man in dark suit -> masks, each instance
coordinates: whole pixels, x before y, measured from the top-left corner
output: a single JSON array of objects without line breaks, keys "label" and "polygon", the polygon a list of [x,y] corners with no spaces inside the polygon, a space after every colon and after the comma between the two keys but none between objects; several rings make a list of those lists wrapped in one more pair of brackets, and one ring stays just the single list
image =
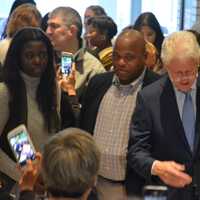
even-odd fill
[{"label": "man in dark suit", "polygon": [[80,127],[93,134],[94,137],[101,152],[101,163],[97,188],[100,193],[100,199],[126,199],[125,182],[130,190],[127,192],[137,193],[139,186],[136,181],[138,175],[126,168],[127,159],[126,159],[129,140],[129,128],[131,119],[134,109],[138,91],[146,85],[158,79],[159,76],[145,68],[145,60],[146,56],[144,39],[140,32],[132,29],[125,29],[117,38],[113,50],[113,60],[114,72],[110,72],[95,76],[90,82],[87,89],[84,102],[81,111]]},{"label": "man in dark suit", "polygon": [[200,165],[199,142],[200,126],[199,122],[200,110],[200,81],[198,77],[198,73],[199,57],[200,53],[199,46],[194,35],[186,31],[182,31],[171,34],[163,43],[161,57],[168,74],[156,82],[139,92],[136,107],[131,126],[130,147],[128,155],[128,161],[130,166],[141,176],[146,179],[146,184],[166,184],[169,188],[169,200],[195,200],[199,199],[200,183]]}]

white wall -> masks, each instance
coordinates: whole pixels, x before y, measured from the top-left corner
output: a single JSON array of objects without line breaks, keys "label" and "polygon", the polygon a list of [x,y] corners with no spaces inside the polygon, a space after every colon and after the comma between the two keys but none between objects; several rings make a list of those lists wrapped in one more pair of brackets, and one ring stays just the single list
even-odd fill
[{"label": "white wall", "polygon": [[178,22],[178,10],[180,5],[180,1],[178,0],[169,0],[165,1],[157,0],[150,0],[152,1],[147,0],[143,0],[142,3],[142,12],[149,11],[153,12],[155,15],[159,22],[162,27],[166,27],[168,31],[168,33],[170,33],[177,30],[179,26]]},{"label": "white wall", "polygon": [[[113,18],[116,23],[117,23],[119,28],[118,29],[119,31],[126,26],[130,24],[131,19],[130,18],[130,4],[131,0],[118,0],[113,2],[106,0],[35,0],[36,3],[38,8],[42,15],[44,15],[48,12],[59,6],[68,6],[72,7],[77,10],[82,17],[83,17],[85,9],[89,6],[92,5],[102,5],[107,12],[109,16]],[[13,0],[0,0],[0,18],[6,18],[8,15],[13,2]],[[108,7],[104,7],[105,4]],[[123,11],[127,10],[126,11],[126,12]]]},{"label": "white wall", "polygon": [[82,17],[86,8],[87,7],[92,4],[94,5],[99,4],[99,1],[97,0],[65,0],[35,0],[36,3],[38,8],[43,15],[50,11],[51,11],[55,8],[59,6],[69,6],[77,10]]}]

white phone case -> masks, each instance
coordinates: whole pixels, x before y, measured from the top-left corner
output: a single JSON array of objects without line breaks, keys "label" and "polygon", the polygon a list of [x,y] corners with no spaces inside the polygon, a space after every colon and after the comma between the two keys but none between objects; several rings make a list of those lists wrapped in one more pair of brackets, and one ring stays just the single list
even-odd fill
[{"label": "white phone case", "polygon": [[35,159],[35,154],[36,152],[30,137],[25,126],[26,125],[19,125],[19,126],[9,132],[7,136],[9,144],[18,163],[22,165],[26,164],[26,160],[30,159],[33,160]]}]

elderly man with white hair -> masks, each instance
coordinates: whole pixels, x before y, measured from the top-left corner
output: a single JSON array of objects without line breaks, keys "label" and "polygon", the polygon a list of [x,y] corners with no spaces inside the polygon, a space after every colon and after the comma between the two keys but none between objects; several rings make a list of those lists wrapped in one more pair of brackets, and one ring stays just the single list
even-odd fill
[{"label": "elderly man with white hair", "polygon": [[199,57],[200,53],[199,46],[194,35],[186,31],[181,31],[172,34],[164,40],[161,55],[163,64],[167,71],[167,75],[156,82],[148,86],[139,92],[135,112],[132,119],[130,140],[131,146],[128,155],[128,160],[129,164],[141,177],[141,181],[146,181],[146,184],[163,184],[168,186],[168,199],[173,200],[195,200],[199,199],[200,187],[200,154],[199,150],[200,132],[200,80],[198,74]]}]

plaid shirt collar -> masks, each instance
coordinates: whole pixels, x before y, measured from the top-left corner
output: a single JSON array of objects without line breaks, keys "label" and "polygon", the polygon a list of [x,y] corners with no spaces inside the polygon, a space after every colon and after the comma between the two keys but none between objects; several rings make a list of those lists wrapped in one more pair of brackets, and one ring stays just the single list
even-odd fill
[{"label": "plaid shirt collar", "polygon": [[139,85],[143,83],[144,76],[146,71],[146,68],[145,68],[139,77],[135,80],[129,84],[125,85],[121,84],[119,79],[117,75],[115,74],[114,74],[112,82],[113,85],[120,89],[122,88],[129,87],[133,88],[137,88],[138,86]]}]

